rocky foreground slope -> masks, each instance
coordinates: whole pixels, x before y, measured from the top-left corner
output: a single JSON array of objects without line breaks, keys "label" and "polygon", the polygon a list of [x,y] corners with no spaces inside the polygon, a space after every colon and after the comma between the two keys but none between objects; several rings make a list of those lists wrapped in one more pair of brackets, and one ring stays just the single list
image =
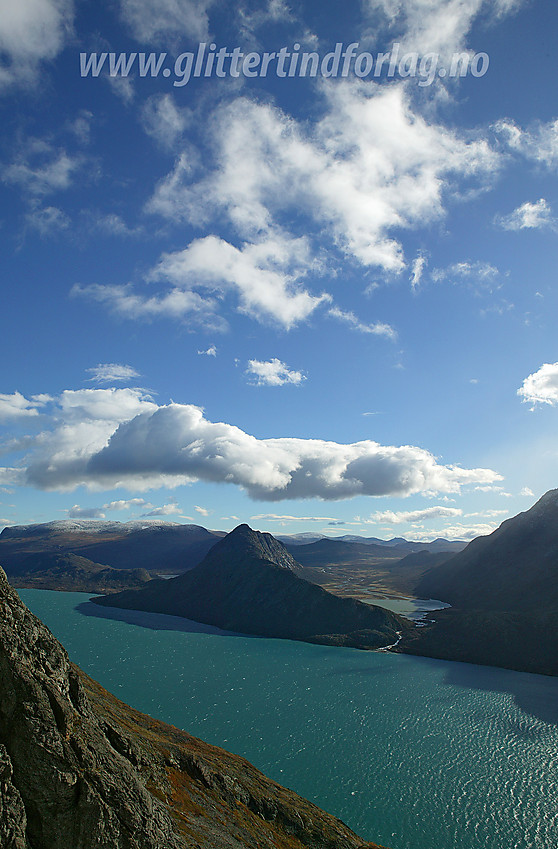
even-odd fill
[{"label": "rocky foreground slope", "polygon": [[69,662],[66,652],[47,628],[26,608],[0,568],[0,846],[5,849],[230,849],[375,849],[375,844],[364,842],[337,819],[265,777],[248,762],[138,712],[123,704]]},{"label": "rocky foreground slope", "polygon": [[364,648],[384,647],[396,642],[400,632],[410,628],[409,622],[382,608],[334,595],[300,577],[302,570],[284,546],[270,535],[256,532],[243,523],[214,546],[199,565],[182,575],[170,580],[153,580],[138,590],[132,590],[94,599],[98,605],[176,615],[232,631],[264,636],[301,640],[316,643]]}]

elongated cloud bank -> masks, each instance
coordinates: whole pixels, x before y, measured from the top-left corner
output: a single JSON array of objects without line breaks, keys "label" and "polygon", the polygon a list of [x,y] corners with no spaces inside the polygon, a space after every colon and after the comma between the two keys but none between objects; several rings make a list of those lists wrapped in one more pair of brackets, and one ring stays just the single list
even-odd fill
[{"label": "elongated cloud bank", "polygon": [[[26,471],[26,483],[47,490],[67,490],[83,484],[95,490],[122,486],[138,490],[164,486],[172,487],[201,480],[238,485],[253,499],[266,501],[319,498],[325,500],[345,499],[361,495],[377,496],[392,495],[404,496],[424,491],[457,492],[462,484],[495,482],[501,476],[488,469],[465,469],[451,465],[440,465],[430,452],[414,446],[384,446],[369,440],[348,444],[312,439],[287,438],[259,439],[230,424],[206,420],[202,409],[193,405],[172,404],[158,407],[136,390],[113,390],[112,397],[105,393],[97,399],[95,389],[64,399],[74,418],[71,424],[59,422],[53,431],[41,434]],[[106,407],[109,400],[114,403],[114,419],[108,417]],[[76,409],[81,413],[77,422]]]}]

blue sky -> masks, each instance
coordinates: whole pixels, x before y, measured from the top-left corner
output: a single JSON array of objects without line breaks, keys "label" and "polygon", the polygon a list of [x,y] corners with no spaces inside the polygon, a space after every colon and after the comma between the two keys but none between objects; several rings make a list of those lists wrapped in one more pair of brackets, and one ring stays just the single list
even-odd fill
[{"label": "blue sky", "polygon": [[[360,2],[213,2],[209,0],[117,0],[110,2],[22,0],[0,4],[0,229],[3,291],[2,320],[0,526],[65,518],[161,518],[228,530],[241,520],[268,531],[468,539],[489,531],[558,484],[558,355],[557,340],[558,122],[555,93],[558,9],[550,0],[367,0]],[[439,67],[448,68],[455,53],[487,54],[488,70],[460,78],[388,75],[278,76],[204,76],[176,86],[175,59],[202,44],[248,53],[314,51],[321,59],[339,43],[376,56],[400,46],[400,56],[436,54]],[[128,76],[80,75],[80,53],[166,53],[167,76],[143,77],[134,63]]]}]

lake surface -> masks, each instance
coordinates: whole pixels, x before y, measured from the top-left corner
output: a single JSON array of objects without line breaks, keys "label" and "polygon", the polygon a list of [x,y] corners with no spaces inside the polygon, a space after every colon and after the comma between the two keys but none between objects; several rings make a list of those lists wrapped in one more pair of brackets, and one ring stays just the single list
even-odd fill
[{"label": "lake surface", "polygon": [[379,606],[417,622],[424,619],[427,614],[436,610],[444,609],[450,607],[450,605],[440,600],[432,599],[423,599],[411,597],[387,597],[383,595],[375,596],[371,594],[370,598],[362,599],[365,603]]},{"label": "lake surface", "polygon": [[556,849],[558,830],[558,679],[465,664],[225,634],[213,628],[173,617],[96,607],[86,594],[20,590],[21,597],[63,643],[74,661],[115,694],[133,706],[246,757],[267,774],[341,818],[364,838],[397,849]]}]

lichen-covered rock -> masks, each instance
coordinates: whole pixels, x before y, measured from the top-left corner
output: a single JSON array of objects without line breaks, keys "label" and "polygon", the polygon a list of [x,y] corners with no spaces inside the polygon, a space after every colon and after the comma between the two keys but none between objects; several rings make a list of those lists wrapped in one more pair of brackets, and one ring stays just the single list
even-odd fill
[{"label": "lichen-covered rock", "polygon": [[11,761],[4,745],[0,744],[0,845],[5,849],[27,849],[28,845],[26,838],[26,817],[24,804],[18,791],[12,782],[13,770]]},{"label": "lichen-covered rock", "polygon": [[374,844],[365,844],[344,824],[297,795],[266,778],[248,762],[146,716],[121,703],[71,663],[63,647],[21,601],[0,568],[0,848],[9,849],[242,849],[374,849]]}]

